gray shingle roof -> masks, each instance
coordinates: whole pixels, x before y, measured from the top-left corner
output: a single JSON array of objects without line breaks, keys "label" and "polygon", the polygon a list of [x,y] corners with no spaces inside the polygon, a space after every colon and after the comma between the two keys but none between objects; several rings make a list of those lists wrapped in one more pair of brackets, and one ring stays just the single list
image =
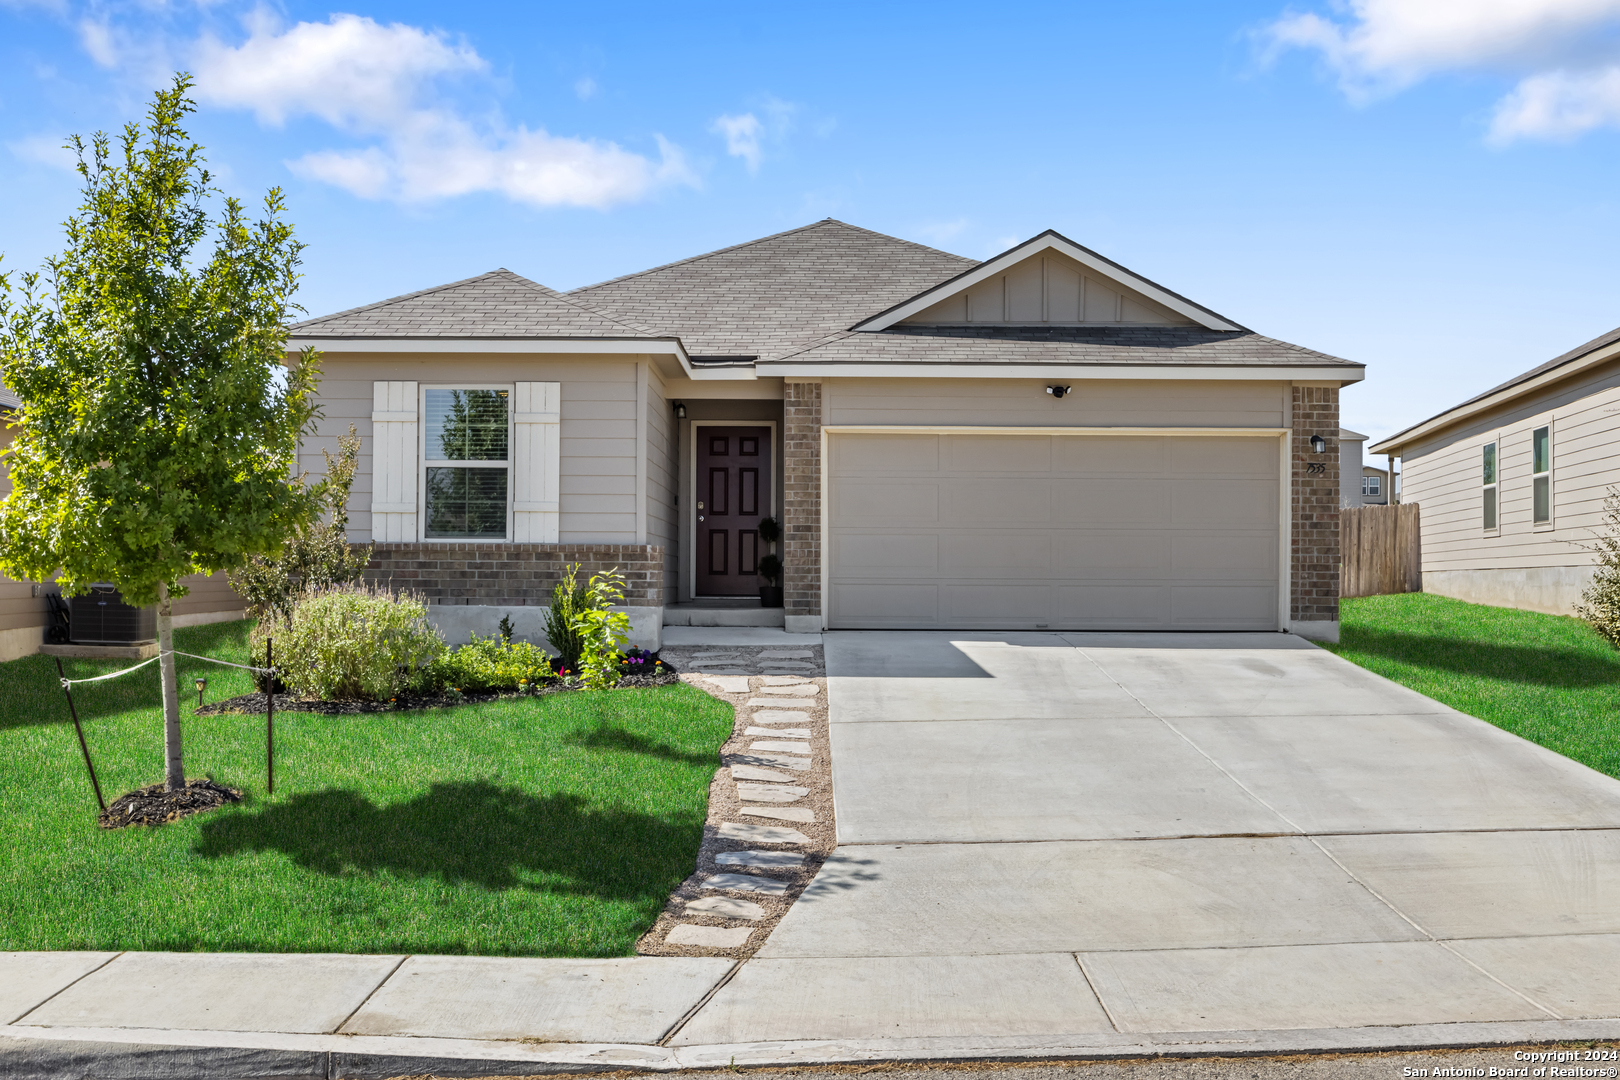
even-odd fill
[{"label": "gray shingle roof", "polygon": [[770,358],[849,326],[977,265],[975,261],[829,219],[814,224],[581,289],[566,294],[624,320],[680,337],[691,354]]},{"label": "gray shingle roof", "polygon": [[1052,327],[930,326],[904,325],[880,332],[843,332],[780,358],[780,362],[798,364],[910,363],[923,364],[1041,364],[1261,366],[1327,365],[1358,369],[1363,365],[1249,332],[1224,332],[1195,327]]},{"label": "gray shingle roof", "polygon": [[290,331],[296,336],[379,338],[408,337],[490,338],[655,337],[641,328],[613,318],[510,271],[499,269],[479,276],[293,324]]}]

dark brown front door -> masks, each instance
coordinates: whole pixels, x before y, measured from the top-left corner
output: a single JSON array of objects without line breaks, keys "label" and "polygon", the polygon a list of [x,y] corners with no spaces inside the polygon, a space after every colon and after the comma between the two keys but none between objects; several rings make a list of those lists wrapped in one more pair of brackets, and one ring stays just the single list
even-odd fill
[{"label": "dark brown front door", "polygon": [[771,429],[767,427],[725,427],[695,426],[696,460],[696,534],[697,594],[701,596],[757,596],[760,583],[756,571],[758,558],[766,552],[758,537],[759,519],[771,515]]}]

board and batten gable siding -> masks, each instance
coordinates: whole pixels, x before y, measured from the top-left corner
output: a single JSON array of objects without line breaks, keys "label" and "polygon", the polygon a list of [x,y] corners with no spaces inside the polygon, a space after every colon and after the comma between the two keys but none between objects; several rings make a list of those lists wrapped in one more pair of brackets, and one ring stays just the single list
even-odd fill
[{"label": "board and batten gable siding", "polygon": [[380,382],[416,382],[418,387],[552,382],[560,385],[558,543],[637,543],[637,478],[638,357],[557,355],[519,356],[508,354],[385,354],[329,353],[322,356],[319,398],[324,414],[300,448],[300,468],[316,479],[326,472],[322,449],[336,453],[338,438],[354,426],[362,442],[349,504],[349,539],[362,544],[375,540],[371,510],[375,491],[374,383]]},{"label": "board and batten gable siding", "polygon": [[938,302],[907,319],[906,323],[944,325],[974,323],[1125,325],[1193,325],[1192,321],[1139,293],[1104,280],[1075,261],[1053,250],[1026,258],[1002,273]]},{"label": "board and batten gable siding", "polygon": [[1073,392],[1059,401],[1044,392],[1047,381],[1030,379],[825,379],[822,383],[822,425],[1134,426],[1287,427],[1291,401],[1291,385],[1284,382],[1145,380],[1087,380],[1073,382]]},{"label": "board and batten gable siding", "polygon": [[[1603,500],[1610,486],[1620,482],[1620,365],[1619,361],[1511,404],[1441,435],[1406,447],[1401,460],[1401,501],[1422,506],[1422,555],[1424,572],[1591,566],[1593,555],[1582,547],[1602,525]],[[1538,527],[1532,520],[1532,431],[1547,424],[1552,427],[1552,522]],[[1482,527],[1482,446],[1498,440],[1498,533],[1487,534]]]}]

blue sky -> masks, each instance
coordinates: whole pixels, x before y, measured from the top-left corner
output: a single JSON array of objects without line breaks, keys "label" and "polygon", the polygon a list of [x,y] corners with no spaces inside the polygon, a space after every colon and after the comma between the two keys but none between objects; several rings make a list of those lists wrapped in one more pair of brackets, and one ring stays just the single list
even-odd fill
[{"label": "blue sky", "polygon": [[1620,324],[1620,0],[1395,0],[877,5],[287,4],[0,0],[0,269],[32,268],[54,249],[77,192],[58,146],[66,133],[113,129],[140,114],[152,90],[180,67],[198,73],[201,109],[192,126],[227,192],[251,199],[282,185],[307,251],[301,302],[315,315],[505,266],[556,288],[573,287],[830,217],[981,258],[1050,227],[1262,333],[1367,363],[1368,379],[1343,396],[1344,424],[1377,436],[1399,429]]}]

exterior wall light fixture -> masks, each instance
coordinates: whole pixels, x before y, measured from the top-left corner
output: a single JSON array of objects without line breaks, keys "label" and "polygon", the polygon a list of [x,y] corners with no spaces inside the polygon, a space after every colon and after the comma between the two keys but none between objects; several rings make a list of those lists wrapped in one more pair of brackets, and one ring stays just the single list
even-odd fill
[{"label": "exterior wall light fixture", "polygon": [[1072,386],[1066,385],[1048,385],[1045,389],[1047,394],[1051,395],[1056,399],[1061,399],[1072,391]]},{"label": "exterior wall light fixture", "polygon": [[1320,435],[1313,435],[1310,439],[1311,448],[1313,453],[1320,454],[1325,453],[1326,449],[1326,440]]},{"label": "exterior wall light fixture", "polygon": [[685,405],[681,402],[676,402],[674,405],[674,409],[677,419],[685,419],[687,414]]}]

